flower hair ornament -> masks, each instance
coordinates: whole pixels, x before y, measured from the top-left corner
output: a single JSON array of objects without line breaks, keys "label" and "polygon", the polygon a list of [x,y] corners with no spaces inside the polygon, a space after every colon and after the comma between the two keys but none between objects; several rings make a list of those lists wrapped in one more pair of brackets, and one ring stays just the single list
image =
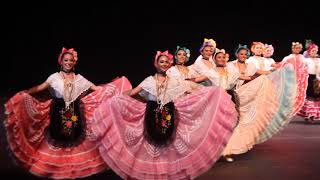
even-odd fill
[{"label": "flower hair ornament", "polygon": [[243,49],[247,51],[247,55],[249,58],[250,54],[250,51],[248,47],[246,46],[248,45],[243,45],[239,44],[238,47],[235,52],[235,56],[237,56],[237,55],[240,51],[241,50]]},{"label": "flower hair ornament", "polygon": [[174,55],[174,56],[176,63],[178,58],[177,57],[177,53],[181,50],[185,51],[186,55],[186,62],[188,62],[190,57],[190,50],[188,48],[184,47],[177,46],[177,48]]},{"label": "flower hair ornament", "polygon": [[74,59],[76,63],[78,59],[78,57],[77,53],[74,49],[74,48],[67,49],[63,47],[59,56],[58,61],[59,64],[62,65],[62,60],[63,56],[65,53],[69,53],[73,55],[73,59]]},{"label": "flower hair ornament", "polygon": [[201,53],[204,48],[209,46],[213,48],[214,51],[216,48],[216,42],[212,39],[210,39],[204,38],[204,41],[200,49],[200,51]]},{"label": "flower hair ornament", "polygon": [[[264,47],[263,53],[268,53],[268,56],[272,56],[274,52],[274,47],[271,45],[265,44]],[[268,51],[269,49],[269,53]]]},{"label": "flower hair ornament", "polygon": [[157,61],[159,60],[157,59],[161,57],[159,56],[167,56],[171,65],[173,64],[173,55],[171,53],[170,54],[168,50],[167,50],[163,52],[159,51],[158,50],[154,59],[154,66],[157,67],[158,67],[158,63]]},{"label": "flower hair ornament", "polygon": [[217,47],[214,55],[214,59],[215,58],[217,54],[221,53],[226,54],[225,50],[223,49],[219,49]]},{"label": "flower hair ornament", "polygon": [[318,46],[316,44],[312,43],[310,44],[309,45],[307,51],[310,56],[310,54],[312,49],[318,49]]},{"label": "flower hair ornament", "polygon": [[253,42],[251,48],[251,53],[252,51],[254,55],[255,53],[255,49],[258,45],[259,46],[263,49],[264,48],[264,44],[261,42]]},{"label": "flower hair ornament", "polygon": [[295,48],[293,47],[298,46],[302,48],[303,47],[301,43],[299,42],[292,42],[292,48]]}]

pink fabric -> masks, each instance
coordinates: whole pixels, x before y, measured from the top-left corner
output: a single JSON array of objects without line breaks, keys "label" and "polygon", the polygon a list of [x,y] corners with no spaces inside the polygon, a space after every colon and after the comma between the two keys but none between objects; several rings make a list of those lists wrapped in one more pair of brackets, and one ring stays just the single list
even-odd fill
[{"label": "pink fabric", "polygon": [[302,107],[305,101],[306,97],[306,92],[308,84],[308,79],[309,75],[308,74],[307,67],[304,63],[302,58],[301,60],[301,56],[294,56],[296,57],[292,57],[289,59],[284,63],[281,65],[283,66],[288,63],[292,64],[294,67],[295,72],[296,74],[297,90],[296,94],[296,98],[293,111],[292,116],[296,115],[300,110]]},{"label": "pink fabric", "polygon": [[306,118],[310,119],[312,116],[314,119],[315,120],[320,121],[320,101],[314,101],[306,99],[306,100],[301,110],[298,114],[299,115]]},{"label": "pink fabric", "polygon": [[[107,169],[107,166],[99,154],[97,141],[87,128],[87,135],[85,140],[78,146],[67,148],[60,148],[49,145],[45,137],[45,130],[48,126],[50,122],[50,118],[49,113],[51,104],[51,100],[41,101],[21,91],[14,96],[5,104],[6,108],[7,118],[5,123],[9,145],[13,153],[21,165],[35,175],[57,179],[76,178],[88,176],[102,171]],[[90,94],[82,99],[82,106],[84,109],[85,118],[89,127],[91,127],[91,122],[94,109],[99,105],[102,100],[110,97],[109,89],[121,89],[116,92],[131,88],[129,81],[123,77],[113,82],[103,86],[101,89]]]},{"label": "pink fabric", "polygon": [[116,95],[101,104],[96,110],[94,115],[95,125],[92,130],[101,141],[99,149],[103,158],[110,167],[119,175],[125,179],[131,178],[138,179],[192,179],[207,171],[218,159],[227,143],[237,122],[237,113],[231,98],[223,89],[212,87],[206,87],[194,93],[181,97],[175,101],[177,129],[174,141],[167,147],[156,147],[150,144],[144,139],[143,132],[144,126],[145,104],[128,96]]}]

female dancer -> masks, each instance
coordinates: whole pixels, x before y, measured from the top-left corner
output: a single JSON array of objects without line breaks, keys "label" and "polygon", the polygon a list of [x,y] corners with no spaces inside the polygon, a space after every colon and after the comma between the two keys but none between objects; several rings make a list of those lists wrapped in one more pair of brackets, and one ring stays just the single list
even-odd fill
[{"label": "female dancer", "polygon": [[[106,170],[107,166],[99,154],[97,142],[91,131],[93,110],[100,104],[101,100],[109,97],[108,90],[120,87],[121,91],[131,88],[130,83],[124,78],[120,78],[111,83],[102,87],[96,86],[79,74],[74,72],[78,57],[77,52],[73,49],[67,49],[63,48],[57,61],[61,66],[61,71],[53,74],[42,84],[16,94],[5,104],[7,116],[5,123],[8,141],[11,149],[14,156],[22,166],[32,173],[38,176],[59,179],[71,179],[88,176]],[[39,99],[37,95],[47,89],[50,90],[51,95],[50,99]],[[95,91],[87,95],[89,90]]]},{"label": "female dancer", "polygon": [[[163,52],[158,51],[154,60],[154,65],[158,71],[153,76],[149,76],[135,88],[127,92],[128,96],[117,95],[103,102],[95,112],[95,121],[96,125],[93,130],[97,137],[101,140],[101,144],[99,148],[101,154],[108,165],[119,175],[125,179],[129,178],[142,179],[193,179],[208,170],[216,161],[220,156],[223,149],[228,140],[237,121],[237,114],[234,106],[228,94],[220,88],[208,87],[203,87],[198,90],[188,94],[185,93],[190,87],[182,85],[178,79],[166,76],[166,71],[170,68],[173,62],[172,57],[167,51]],[[139,94],[144,97],[143,102],[136,100],[131,97]]]},{"label": "female dancer", "polygon": [[313,44],[310,44],[307,50],[308,56],[309,57],[305,59],[306,66],[307,65],[309,77],[308,76],[307,97],[303,106],[300,112],[298,113],[303,117],[305,117],[305,120],[313,124],[316,120],[320,120],[320,67],[320,58],[318,58],[318,47],[316,44],[312,43]]}]

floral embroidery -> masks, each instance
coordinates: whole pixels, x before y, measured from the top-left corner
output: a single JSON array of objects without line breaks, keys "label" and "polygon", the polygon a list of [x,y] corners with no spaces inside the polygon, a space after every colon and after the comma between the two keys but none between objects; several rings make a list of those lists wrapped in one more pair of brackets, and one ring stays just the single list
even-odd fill
[{"label": "floral embroidery", "polygon": [[70,109],[60,111],[61,115],[61,122],[63,127],[62,129],[62,133],[66,135],[71,135],[73,128],[75,128],[77,125],[78,118],[74,113],[74,108],[68,108]]},{"label": "floral embroidery", "polygon": [[168,129],[172,124],[171,119],[172,121],[172,116],[169,112],[169,108],[168,107],[164,107],[160,108],[160,106],[155,110],[157,114],[156,117],[156,124],[161,127],[158,128],[160,128],[162,133],[165,134],[166,134],[166,133]]}]

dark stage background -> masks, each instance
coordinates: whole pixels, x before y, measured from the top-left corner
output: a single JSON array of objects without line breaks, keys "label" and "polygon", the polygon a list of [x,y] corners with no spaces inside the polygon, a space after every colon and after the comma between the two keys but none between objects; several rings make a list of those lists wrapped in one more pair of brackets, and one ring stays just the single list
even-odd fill
[{"label": "dark stage background", "polygon": [[78,72],[96,84],[106,83],[117,76],[127,76],[131,82],[135,86],[154,71],[152,63],[153,57],[157,50],[174,52],[177,45],[186,46],[191,49],[191,64],[199,54],[198,50],[202,43],[204,38],[213,38],[217,43],[217,47],[226,49],[234,59],[233,52],[239,43],[250,45],[252,41],[260,41],[272,44],[275,48],[274,59],[278,61],[290,53],[291,41],[297,41],[304,42],[305,39],[311,39],[320,43],[320,36],[317,17],[317,11],[313,11],[311,4],[307,5],[284,2],[273,2],[243,1],[234,2],[228,1],[207,2],[203,1],[194,1],[190,2],[182,1],[140,2],[136,1],[132,2],[118,1],[101,3],[87,2],[82,3],[78,2],[74,4],[62,1],[53,3],[31,5],[26,3],[11,6],[3,9],[9,10],[5,17],[8,23],[5,27],[8,32],[3,35],[8,40],[6,54],[10,56],[2,61],[6,64],[1,71],[2,76],[1,91],[11,94],[23,89],[29,88],[46,80],[48,76],[58,70],[57,57],[62,47],[74,48],[78,51],[79,59],[77,67]]},{"label": "dark stage background", "polygon": [[[275,46],[274,60],[279,61],[291,52],[291,41],[299,41],[304,43],[304,39],[313,39],[316,43],[320,43],[320,37],[319,18],[317,6],[308,1],[297,3],[290,1],[280,1],[276,2],[266,1],[193,1],[189,2],[181,1],[140,2],[136,1],[127,2],[123,1],[108,1],[101,3],[90,1],[72,3],[68,1],[53,1],[52,3],[32,4],[28,2],[10,2],[12,5],[3,5],[1,9],[2,18],[1,25],[2,34],[1,65],[0,74],[1,78],[0,93],[1,98],[0,119],[4,120],[4,102],[15,93],[43,82],[50,75],[59,70],[57,59],[62,47],[74,48],[78,51],[79,59],[77,67],[78,72],[96,84],[106,83],[118,76],[126,76],[135,87],[146,77],[154,73],[153,58],[157,50],[174,52],[177,45],[190,47],[191,51],[191,57],[190,64],[194,62],[204,38],[213,38],[217,43],[217,47],[225,49],[232,55],[230,59],[234,59],[233,53],[238,43],[250,45],[254,41],[261,41]],[[0,127],[0,161],[0,174],[27,178],[27,173],[16,167],[10,158],[3,123]],[[320,167],[312,157],[320,150],[315,149],[314,153],[301,149],[302,155],[310,155],[303,160],[310,166],[301,166],[310,171],[305,177],[312,175]],[[284,155],[280,152],[279,156],[269,155],[282,162],[291,165],[302,164],[280,159],[287,156],[287,150]],[[275,173],[269,173],[264,166],[257,173],[268,178]],[[229,169],[224,173],[225,166],[220,166],[222,170],[221,177],[234,171]],[[306,172],[298,170],[290,173],[293,177],[296,173]],[[296,148],[309,147],[304,145],[297,144]],[[250,162],[247,167],[259,167]],[[283,176],[283,169],[279,169],[278,174]],[[293,140],[297,142],[308,142],[304,140]],[[236,169],[241,170],[242,163]],[[256,163],[264,165],[260,160]],[[208,179],[212,179],[209,172]],[[109,175],[104,174],[102,179]],[[274,146],[283,148],[277,144]],[[34,177],[30,175],[30,180]]]}]

